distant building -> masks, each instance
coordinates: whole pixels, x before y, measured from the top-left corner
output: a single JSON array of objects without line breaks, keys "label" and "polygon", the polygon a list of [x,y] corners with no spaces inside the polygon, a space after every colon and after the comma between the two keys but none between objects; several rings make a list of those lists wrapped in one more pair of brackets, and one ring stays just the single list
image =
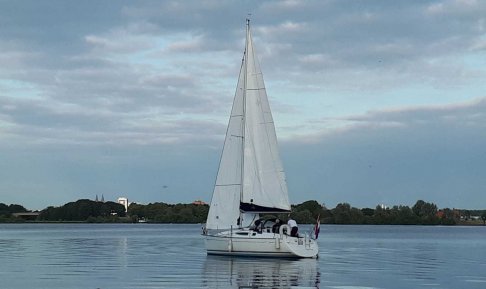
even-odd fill
[{"label": "distant building", "polygon": [[22,219],[31,221],[36,220],[36,219],[40,214],[41,213],[37,211],[35,212],[29,212],[13,213],[12,215],[15,217],[20,218]]},{"label": "distant building", "polygon": [[129,202],[128,204],[128,199],[125,197],[120,197],[117,199],[117,203],[118,203],[124,206],[125,208],[125,212],[129,211],[128,210]]},{"label": "distant building", "polygon": [[441,219],[445,217],[445,212],[443,210],[439,210],[438,212],[437,210],[436,216]]},{"label": "distant building", "polygon": [[384,204],[381,204],[379,205],[381,209],[386,210],[390,208],[388,206]]},{"label": "distant building", "polygon": [[191,203],[194,205],[206,205],[208,204],[201,200],[195,200],[195,201]]}]

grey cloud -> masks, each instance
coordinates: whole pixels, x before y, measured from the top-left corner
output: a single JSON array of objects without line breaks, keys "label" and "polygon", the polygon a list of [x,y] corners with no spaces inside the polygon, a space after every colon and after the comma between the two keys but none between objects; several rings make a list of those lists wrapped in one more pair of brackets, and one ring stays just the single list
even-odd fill
[{"label": "grey cloud", "polygon": [[[482,98],[474,102],[440,107],[414,108],[392,111],[379,111],[360,116],[344,118],[353,124],[346,129],[325,132],[312,143],[306,143],[302,141],[288,141],[283,144],[284,161],[288,176],[290,191],[304,192],[302,200],[311,197],[321,199],[331,206],[341,202],[347,202],[360,207],[369,206],[373,207],[379,203],[413,205],[417,199],[427,199],[435,202],[442,207],[475,207],[479,209],[486,201],[483,193],[486,188],[485,174],[486,168],[486,135],[478,132],[486,131],[486,99]],[[385,125],[391,122],[401,125]],[[305,170],[306,174],[298,173]]]},{"label": "grey cloud", "polygon": [[[480,25],[485,6],[479,2],[474,6],[462,5],[453,1],[447,1],[435,8],[437,2],[412,1],[387,3],[386,1],[358,2],[309,1],[305,2],[283,1],[222,3],[207,1],[184,2],[174,1],[151,1],[142,3],[119,2],[116,6],[99,3],[92,5],[61,1],[53,10],[43,16],[33,17],[34,10],[50,9],[50,5],[22,5],[4,4],[7,25],[1,29],[9,43],[18,43],[8,49],[11,53],[23,53],[23,67],[53,69],[36,74],[53,75],[57,69],[65,69],[74,65],[87,65],[104,62],[118,53],[146,53],[153,48],[157,39],[170,39],[165,57],[170,59],[179,53],[191,54],[195,59],[198,53],[224,51],[240,52],[244,31],[242,11],[253,11],[255,37],[264,36],[257,44],[262,56],[265,72],[274,78],[283,79],[288,78],[282,71],[293,71],[300,83],[323,82],[331,86],[341,84],[342,75],[357,73],[366,75],[360,83],[372,82],[377,86],[391,87],[396,84],[393,79],[419,80],[425,78],[434,85],[446,83],[466,84],[471,78],[484,77],[484,73],[465,68],[462,62],[426,61],[425,57],[441,58],[473,49],[481,52],[480,38],[485,31]],[[126,73],[125,78],[133,79],[132,71],[118,66],[109,67],[119,75]],[[379,81],[366,73],[370,72],[394,76]],[[177,67],[188,66],[183,60],[174,59],[170,65]],[[196,73],[198,62],[188,69],[188,73]],[[77,15],[64,16],[74,9]],[[37,35],[34,31],[36,26],[43,34]],[[459,21],[451,21],[450,17],[458,17]],[[7,15],[9,10],[17,18]],[[36,56],[27,58],[35,50]],[[310,77],[307,72],[317,72]],[[118,79],[122,84],[127,82],[123,79]],[[51,36],[57,41],[48,41]],[[395,69],[397,64],[404,68]]]},{"label": "grey cloud", "polygon": [[[100,3],[93,5],[79,3],[74,7],[78,11],[74,17],[71,13],[73,2],[62,1],[49,12],[53,15],[69,15],[62,19],[47,15],[34,18],[34,9],[41,10],[49,8],[35,5],[8,5],[16,18],[5,22],[12,25],[4,31],[29,30],[31,22],[36,24],[50,37],[61,39],[64,34],[51,29],[65,29],[71,37],[70,42],[79,42],[95,31],[111,30],[115,27],[122,28],[136,35],[150,34],[160,37],[176,33],[190,33],[194,35],[204,35],[208,43],[215,43],[210,48],[214,50],[223,47],[234,49],[240,41],[242,34],[244,15],[241,11],[253,11],[256,28],[260,27],[260,31],[272,31],[264,35],[267,43],[292,43],[295,53],[301,55],[322,53],[329,50],[336,57],[346,61],[360,61],[359,52],[363,51],[361,56],[382,56],[391,62],[396,55],[400,56],[400,50],[388,57],[381,48],[408,45],[413,49],[406,50],[406,56],[411,57],[425,53],[451,53],[471,43],[471,40],[481,35],[480,20],[486,8],[483,2],[479,2],[475,5],[463,5],[454,1],[446,1],[443,10],[451,11],[452,15],[441,13],[430,13],[431,7],[437,6],[436,1],[412,1],[402,2],[370,1],[366,2],[346,1],[310,1],[299,3],[274,1],[239,3],[226,3],[206,1],[150,1],[134,5],[131,1],[118,3],[118,8]],[[35,41],[46,36],[34,37],[36,33],[24,34]],[[461,21],[451,21],[450,17],[460,17]],[[57,25],[65,20],[73,25]],[[448,42],[438,46],[432,44]],[[354,47],[354,43],[360,43],[359,47]],[[304,29],[295,29],[302,25]],[[395,17],[400,11],[400,18]],[[41,45],[48,45],[48,40]],[[17,24],[15,30],[12,24]],[[452,41],[453,45],[446,45]],[[389,49],[391,53],[396,49]]]},{"label": "grey cloud", "polygon": [[[17,177],[11,176],[9,188],[18,192],[21,172],[36,181],[48,180],[42,190],[67,191],[75,195],[84,190],[110,189],[115,181],[135,192],[137,184],[144,183],[152,199],[160,200],[160,193],[148,176],[158,178],[160,162],[168,179],[172,177],[171,166],[182,176],[183,185],[170,184],[180,190],[187,190],[187,198],[197,193],[187,176],[204,172],[195,182],[201,184],[201,190],[210,191],[214,178],[208,175],[208,167],[215,168],[233,95],[244,38],[244,20],[248,11],[252,13],[253,34],[262,65],[269,87],[283,84],[286,93],[295,91],[298,96],[309,92],[329,95],[329,91],[353,90],[369,93],[379,89],[393,92],[405,83],[430,85],[442,89],[457,86],[465,87],[484,78],[486,72],[478,64],[468,65],[467,57],[483,57],[486,5],[483,1],[272,1],[146,1],[142,2],[126,1],[109,2],[91,1],[1,1],[0,6],[0,88],[0,129],[3,166],[22,154],[5,148],[27,147],[22,153],[32,150],[32,159],[37,162],[36,171],[29,170],[29,163],[18,164]],[[412,202],[428,193],[433,198],[461,201],[454,192],[464,190],[465,199],[485,186],[480,179],[484,170],[484,136],[484,99],[475,103],[459,106],[400,109],[396,111],[377,111],[336,119],[322,119],[310,125],[315,129],[327,122],[347,124],[343,129],[311,136],[314,143],[289,138],[283,147],[291,189],[306,198],[320,198],[369,205],[366,201]],[[276,111],[299,112],[299,108],[271,99]],[[56,175],[64,165],[70,173],[61,181]],[[113,161],[98,168],[94,167],[101,158]],[[70,150],[78,150],[84,161],[73,158]],[[76,179],[95,185],[86,187]],[[123,181],[123,177],[132,176],[131,182]],[[306,122],[295,125],[305,129]],[[50,171],[46,177],[38,171]],[[56,162],[49,160],[59,154]],[[123,166],[128,171],[116,171]]]},{"label": "grey cloud", "polygon": [[[286,78],[282,71],[305,71],[320,72],[322,75],[314,75],[308,82],[304,76],[300,81],[304,83],[324,81],[329,86],[334,86],[344,75],[362,72],[361,82],[375,82],[389,88],[394,84],[386,79],[379,81],[366,74],[370,72],[394,76],[396,78],[405,78],[406,82],[419,81],[424,77],[434,85],[457,83],[463,85],[469,81],[471,75],[478,72],[464,65],[459,57],[473,48],[483,47],[478,44],[484,36],[484,23],[483,16],[486,12],[486,5],[479,1],[470,6],[452,1],[445,1],[451,14],[445,15],[431,15],[427,9],[437,1],[409,1],[405,2],[389,1],[346,2],[340,1],[309,1],[288,10],[284,9],[277,19],[271,19],[268,24],[262,22],[259,32],[264,34],[265,46],[284,47],[286,43],[292,45],[283,50],[274,49],[270,54],[264,54],[264,65],[270,73],[278,73],[277,78]],[[271,3],[265,11],[270,14],[274,6],[281,7],[280,3]],[[453,13],[455,6],[461,6],[460,13]],[[288,28],[291,24],[301,28],[294,31]],[[315,62],[309,64],[314,57]],[[449,79],[443,81],[444,76]]]},{"label": "grey cloud", "polygon": [[382,123],[395,123],[403,125],[403,127],[429,126],[438,125],[444,125],[449,127],[454,126],[472,125],[476,128],[486,128],[486,98],[481,98],[465,103],[440,106],[429,106],[405,108],[386,110],[370,112],[365,115],[340,118],[340,120],[354,122],[365,125],[371,126]]},{"label": "grey cloud", "polygon": [[90,145],[127,145],[136,143],[141,145],[154,144],[177,144],[181,145],[195,143],[202,145],[213,146],[215,140],[220,138],[225,126],[216,121],[167,118],[157,113],[146,112],[142,113],[121,113],[97,109],[87,110],[83,107],[72,105],[58,106],[51,102],[46,104],[42,101],[14,101],[5,97],[0,102],[0,119],[7,127],[4,138],[4,145],[21,140],[22,144],[37,145],[63,145],[67,144]]},{"label": "grey cloud", "polygon": [[[119,12],[110,2],[102,3],[98,2],[93,6],[93,2],[65,1],[54,0],[48,2],[30,1],[14,2],[2,1],[1,6],[1,15],[2,23],[0,30],[3,39],[17,42],[20,47],[26,50],[31,50],[44,52],[57,57],[61,56],[74,55],[84,50],[83,36],[93,31],[98,31],[121,23],[121,18]],[[119,1],[119,5],[124,3]]]}]

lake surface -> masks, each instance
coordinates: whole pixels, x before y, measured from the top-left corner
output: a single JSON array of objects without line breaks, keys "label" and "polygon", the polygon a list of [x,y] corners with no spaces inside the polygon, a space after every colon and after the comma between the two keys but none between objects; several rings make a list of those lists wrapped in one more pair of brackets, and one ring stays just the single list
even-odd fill
[{"label": "lake surface", "polygon": [[109,224],[0,224],[0,289],[33,288],[115,288],[119,289],[128,288],[336,288],[340,289],[363,288],[486,288],[486,227],[369,226],[321,226],[321,234],[319,238],[320,252],[318,260],[292,260],[218,257],[206,255],[200,225]]}]

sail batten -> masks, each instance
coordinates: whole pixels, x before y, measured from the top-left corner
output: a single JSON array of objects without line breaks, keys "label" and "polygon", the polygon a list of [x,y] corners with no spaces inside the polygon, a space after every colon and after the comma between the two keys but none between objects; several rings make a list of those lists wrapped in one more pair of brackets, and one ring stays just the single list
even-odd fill
[{"label": "sail batten", "polygon": [[241,212],[286,212],[290,210],[287,187],[283,168],[279,154],[275,129],[263,79],[263,75],[256,57],[248,21],[245,49],[236,90],[217,177],[207,221],[207,229],[236,227]]}]

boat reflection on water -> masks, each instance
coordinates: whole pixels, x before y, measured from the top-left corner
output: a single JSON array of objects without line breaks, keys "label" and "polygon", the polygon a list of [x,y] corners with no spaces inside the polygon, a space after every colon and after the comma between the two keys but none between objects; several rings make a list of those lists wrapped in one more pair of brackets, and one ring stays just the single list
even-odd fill
[{"label": "boat reflection on water", "polygon": [[204,269],[202,282],[203,287],[212,288],[292,288],[296,287],[301,288],[319,288],[320,280],[320,274],[318,268],[318,261],[314,259],[286,259],[244,258],[208,255],[204,264]]}]

